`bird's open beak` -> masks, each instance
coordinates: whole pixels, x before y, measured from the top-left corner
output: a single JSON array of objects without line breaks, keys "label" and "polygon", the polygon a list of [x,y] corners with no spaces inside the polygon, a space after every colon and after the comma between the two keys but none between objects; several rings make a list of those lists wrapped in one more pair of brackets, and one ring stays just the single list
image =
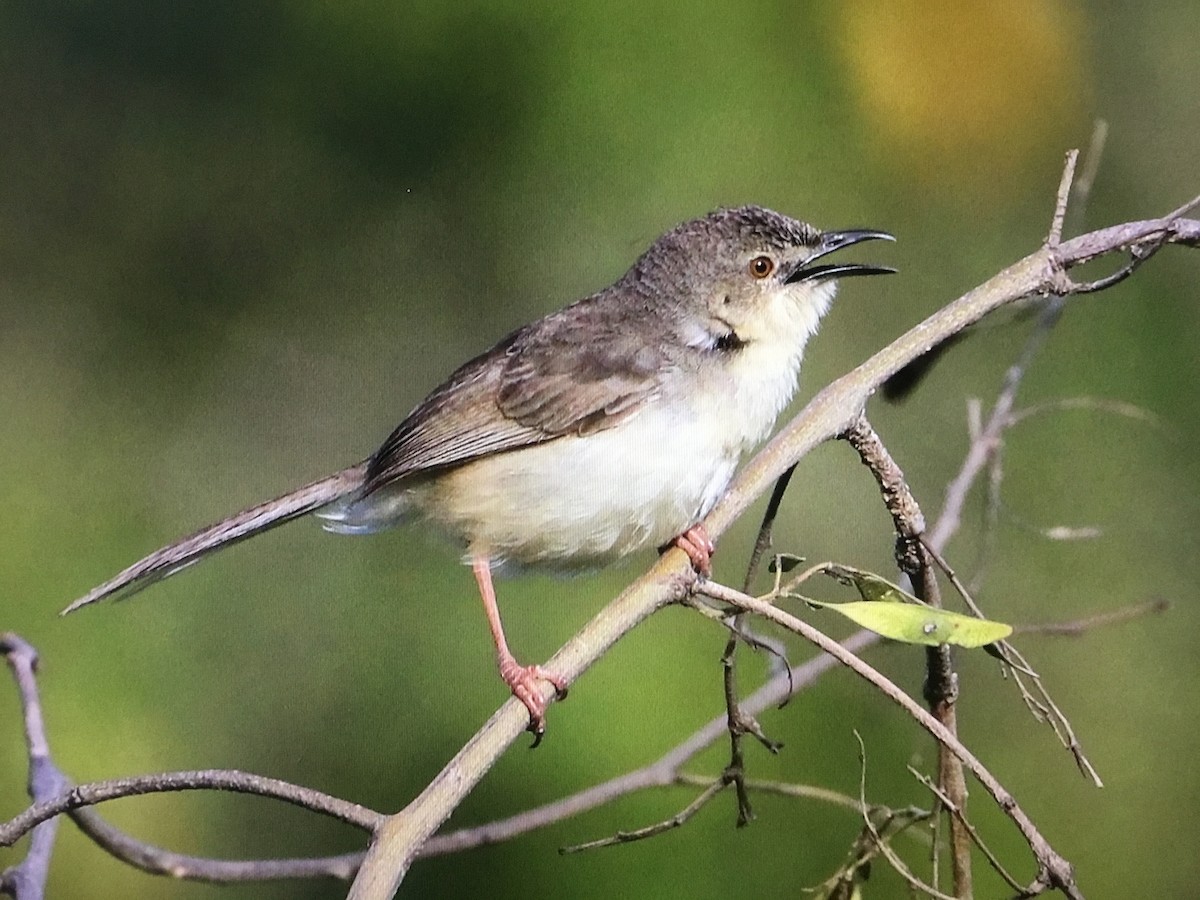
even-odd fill
[{"label": "bird's open beak", "polygon": [[880,240],[895,241],[894,236],[886,232],[866,229],[862,230],[831,231],[823,233],[814,253],[798,265],[784,282],[789,284],[805,281],[813,281],[831,278],[864,275],[889,274],[897,272],[894,268],[860,263],[839,263],[819,265],[813,263],[838,250],[867,240]]}]

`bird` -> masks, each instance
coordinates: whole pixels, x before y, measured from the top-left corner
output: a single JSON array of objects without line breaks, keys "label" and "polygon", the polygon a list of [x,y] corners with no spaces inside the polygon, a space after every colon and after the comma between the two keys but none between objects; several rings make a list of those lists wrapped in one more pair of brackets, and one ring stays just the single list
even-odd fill
[{"label": "bird", "polygon": [[885,231],[862,229],[825,231],[759,205],[721,208],[678,225],[654,241],[613,284],[517,329],[455,370],[405,417],[373,454],[365,460],[223,519],[152,552],[68,605],[64,615],[102,600],[126,598],[222,549],[310,513],[336,534],[370,533],[413,519],[428,521],[458,545],[475,578],[493,638],[501,679],[527,709],[536,744],[544,733],[546,704],[538,680],[546,679],[562,697],[568,685],[556,672],[517,662],[504,635],[492,575],[501,570],[544,569],[570,573],[599,568],[644,548],[681,547],[701,575],[709,575],[714,548],[701,522],[729,485],[740,458],[765,438],[796,391],[805,347],[833,300],[839,278],[894,273],[890,266],[825,260],[828,255],[864,241],[895,239]]}]

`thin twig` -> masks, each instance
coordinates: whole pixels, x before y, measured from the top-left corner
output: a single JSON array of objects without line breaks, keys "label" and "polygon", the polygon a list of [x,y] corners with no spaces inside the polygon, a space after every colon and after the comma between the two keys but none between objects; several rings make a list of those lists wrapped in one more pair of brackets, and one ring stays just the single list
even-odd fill
[{"label": "thin twig", "polygon": [[10,846],[32,828],[65,812],[120,798],[156,793],[198,790],[216,790],[257,795],[283,801],[339,820],[369,832],[373,830],[384,817],[380,814],[354,803],[276,779],[233,770],[199,770],[152,774],[76,785],[48,799],[35,804],[8,822],[0,825],[0,846]]},{"label": "thin twig", "polygon": [[743,582],[743,592],[749,593],[763,557],[772,544],[774,524],[787,489],[796,467],[793,465],[784,471],[776,480],[764,514],[748,564],[745,578]]},{"label": "thin twig", "polygon": [[92,838],[106,852],[148,874],[208,883],[255,882],[300,879],[328,878],[347,882],[355,875],[366,851],[316,857],[274,858],[237,860],[203,857],[178,853],[134,838],[104,820],[95,809],[81,808],[71,812],[70,816],[83,833]]},{"label": "thin twig", "polygon": [[1065,162],[1056,199],[1055,208],[1049,233],[1045,242],[1047,247],[1053,250],[1060,246],[1071,188],[1074,181],[1075,172],[1079,154],[1078,149],[1072,149],[1066,153]]},{"label": "thin twig", "polygon": [[1110,611],[1063,622],[1014,625],[1014,634],[1035,634],[1072,637],[1078,637],[1097,629],[1122,624],[1149,615],[1163,613],[1170,609],[1170,602],[1160,598],[1126,606]]},{"label": "thin twig", "polygon": [[942,506],[936,518],[936,523],[925,538],[927,545],[940,550],[958,530],[967,497],[978,475],[989,462],[1000,443],[1020,386],[1029,367],[1061,315],[1063,300],[1058,298],[1048,303],[1016,362],[1008,369],[1001,390],[981,431],[971,445],[959,471],[946,488]]},{"label": "thin twig", "polygon": [[891,849],[889,841],[884,839],[872,820],[866,800],[866,757],[865,744],[856,729],[854,733],[859,749],[860,773],[859,788],[860,808],[865,830],[869,833],[874,848],[887,859],[893,870],[913,888],[937,900],[955,900],[964,896],[959,892],[954,898],[938,890],[936,884],[927,884],[915,875],[898,855]]},{"label": "thin twig", "polygon": [[[723,694],[725,702],[730,745],[730,758],[725,770],[734,787],[737,801],[737,827],[743,827],[753,820],[754,814],[746,786],[743,739],[746,734],[754,735],[770,752],[777,753],[781,747],[779,743],[768,739],[757,719],[740,708],[736,656],[739,640],[745,636],[741,616],[735,616],[730,624],[730,633],[721,658],[723,677]],[[794,465],[776,480],[748,564],[743,584],[745,591],[749,591],[762,558],[771,545],[773,526],[794,470]]]},{"label": "thin twig", "polygon": [[731,784],[733,779],[718,779],[703,791],[679,813],[667,819],[646,827],[632,831],[619,831],[610,837],[561,848],[559,852],[564,855],[637,841],[653,837],[683,825],[721,791]]},{"label": "thin twig", "polygon": [[1075,181],[1075,207],[1077,211],[1088,202],[1099,171],[1101,161],[1103,157],[1108,135],[1108,124],[1106,120],[1098,118],[1094,123],[1093,131],[1087,152],[1084,157],[1084,168]]},{"label": "thin twig", "polygon": [[1024,889],[1010,874],[984,841],[972,824],[967,820],[963,813],[934,781],[916,770],[912,766],[908,766],[908,771],[933,793],[937,801],[954,817],[960,820],[962,826],[969,836],[971,840],[981,851],[997,873],[1016,891],[1020,892]]},{"label": "thin twig", "polygon": [[715,582],[705,581],[697,589],[711,598],[757,614],[810,642],[861,677],[899,706],[938,741],[948,746],[993,798],[999,807],[1016,825],[1030,847],[1039,866],[1038,875],[1026,890],[1031,896],[1046,889],[1057,889],[1073,900],[1083,896],[1075,881],[1072,865],[1053,849],[1015,799],[979,760],[951,732],[885,676],[811,625],[772,605]]},{"label": "thin twig", "polygon": [[[754,779],[744,779],[748,790],[793,798],[812,800],[858,812],[860,805],[858,800],[844,793],[820,786]],[[675,784],[705,787],[721,779],[682,772],[674,777]]]},{"label": "thin twig", "polygon": [[[135,839],[108,823],[91,808],[79,807],[68,811],[81,830],[117,858],[149,873],[203,881],[257,881],[287,878],[331,877],[349,881],[357,869],[364,853],[314,858],[247,860],[240,861],[204,858],[175,853]],[[66,796],[74,784],[54,764],[44,726],[35,674],[37,652],[19,637],[10,634],[0,637],[0,646],[12,668],[21,696],[33,778],[31,793],[36,804]],[[19,818],[0,826],[14,841],[32,825],[33,831],[29,854],[23,863],[6,871],[2,877],[4,889],[25,900],[42,896],[33,886],[44,883],[44,872],[35,872],[27,861],[37,853],[49,861],[48,846],[43,835],[53,833],[61,819],[53,818],[35,825],[28,820],[21,826]]]},{"label": "thin twig", "polygon": [[[1065,278],[1065,271],[1076,264],[1064,250],[1062,235],[1078,158],[1078,151],[1073,150],[1067,153],[1056,199],[1052,221],[1044,249],[1059,266],[1055,279],[1057,295],[1047,302],[1031,335],[1014,365],[1009,369],[986,426],[973,426],[971,446],[958,474],[947,487],[944,502],[933,529],[926,537],[926,542],[939,551],[943,550],[952,535],[957,531],[966,497],[980,470],[991,463],[993,492],[997,492],[1002,473],[998,460],[1002,444],[1002,434],[1007,427],[1017,392],[1026,372],[1062,315],[1065,297],[1079,287]],[[1083,180],[1075,184],[1076,200],[1073,208],[1080,218],[1086,209],[1105,143],[1107,124],[1099,119],[1094,128]],[[985,545],[979,568],[986,562],[987,549]],[[988,505],[989,515],[995,515],[996,506]],[[992,535],[993,529],[987,528],[984,535]],[[1172,213],[1167,219],[1184,213]]]},{"label": "thin twig", "polygon": [[[722,715],[711,720],[657,760],[645,766],[552,802],[485,825],[466,828],[433,837],[423,847],[422,856],[442,855],[477,846],[493,844],[566,819],[606,804],[619,797],[644,789],[672,784],[680,777],[681,768],[728,732],[726,717]],[[803,690],[837,665],[829,656],[819,655],[791,668],[790,673],[779,673],[740,702],[742,709],[750,714],[756,714],[785,700],[790,690]],[[879,635],[861,629],[842,643],[853,652],[861,652],[879,642]]]},{"label": "thin twig", "polygon": [[737,805],[736,826],[743,827],[753,820],[754,814],[745,782],[743,736],[754,731],[765,738],[761,728],[753,717],[746,714],[739,706],[736,660],[738,618],[734,618],[735,625],[731,630],[721,659],[723,674],[723,691],[730,748],[729,760],[725,770],[728,780],[734,787]]},{"label": "thin twig", "polygon": [[1033,417],[1049,413],[1077,410],[1104,412],[1134,420],[1151,426],[1167,433],[1171,432],[1171,425],[1165,418],[1134,404],[1100,397],[1082,396],[1053,399],[1028,405],[1012,412],[1007,423],[1009,427],[1016,426]]},{"label": "thin twig", "polygon": [[[1102,787],[1103,783],[1098,773],[1086,755],[1069,720],[1053,700],[1040,677],[1017,648],[1006,640],[995,645],[996,656],[1009,667],[1027,705],[1037,720],[1048,722],[1063,745],[1072,755],[1081,772],[1098,787]],[[932,548],[928,547],[931,556],[954,586],[967,605],[978,615],[983,615],[970,592],[944,558]],[[1034,683],[1037,695],[1032,694],[1022,681],[1022,676],[1030,678]]]}]

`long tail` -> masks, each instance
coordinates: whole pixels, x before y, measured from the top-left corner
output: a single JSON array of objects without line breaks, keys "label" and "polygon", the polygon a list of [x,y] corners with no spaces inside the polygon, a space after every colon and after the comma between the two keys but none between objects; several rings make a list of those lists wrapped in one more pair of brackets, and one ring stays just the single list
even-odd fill
[{"label": "long tail", "polygon": [[63,615],[106,598],[123,599],[197,562],[216,551],[308,513],[350,494],[361,487],[365,480],[366,463],[361,463],[309,484],[289,493],[242,511],[153,552],[73,602],[63,611]]}]

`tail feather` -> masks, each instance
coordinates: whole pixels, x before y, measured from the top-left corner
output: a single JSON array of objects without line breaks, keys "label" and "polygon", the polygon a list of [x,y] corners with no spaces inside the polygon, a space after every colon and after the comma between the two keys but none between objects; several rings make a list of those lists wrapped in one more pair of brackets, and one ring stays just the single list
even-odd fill
[{"label": "tail feather", "polygon": [[362,463],[313,482],[287,494],[254,506],[198,531],[154,552],[130,566],[72,603],[62,611],[63,615],[107,598],[123,599],[201,560],[216,551],[325,506],[358,490],[364,483],[366,464]]}]

